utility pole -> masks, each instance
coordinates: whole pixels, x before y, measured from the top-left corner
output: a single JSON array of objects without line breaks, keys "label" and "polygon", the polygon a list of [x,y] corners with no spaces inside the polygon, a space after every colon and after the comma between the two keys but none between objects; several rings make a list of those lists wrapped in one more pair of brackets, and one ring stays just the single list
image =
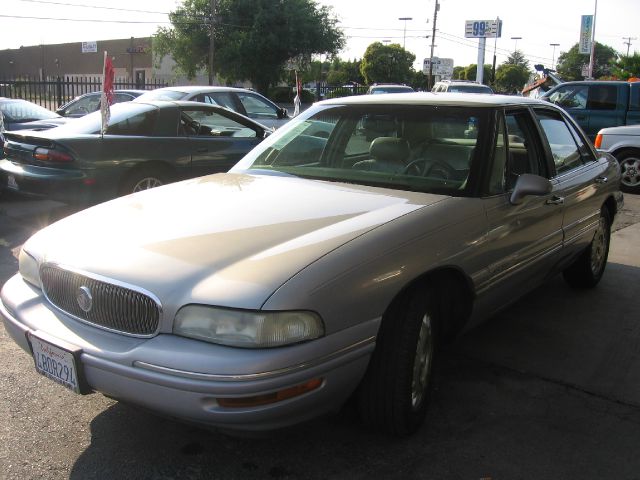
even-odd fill
[{"label": "utility pole", "polygon": [[439,1],[435,0],[434,17],[433,21],[432,38],[430,53],[429,75],[428,76],[427,91],[430,91],[433,85],[433,61],[435,42],[436,30],[437,14],[440,8]]},{"label": "utility pole", "polygon": [[216,19],[216,12],[215,14],[216,6],[216,0],[210,0],[210,34],[209,57],[209,66],[208,79],[209,85],[213,85],[213,79],[214,75],[213,71],[214,51],[214,35]]},{"label": "utility pole", "polygon": [[627,45],[627,51],[626,56],[629,57],[629,49],[632,44],[631,41],[637,39],[637,37],[623,37],[623,40],[627,40],[626,42],[622,42]]}]

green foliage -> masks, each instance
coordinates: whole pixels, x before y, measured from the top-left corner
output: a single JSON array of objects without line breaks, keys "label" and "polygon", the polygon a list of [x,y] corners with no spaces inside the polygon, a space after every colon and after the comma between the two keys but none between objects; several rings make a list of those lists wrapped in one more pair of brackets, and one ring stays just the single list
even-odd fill
[{"label": "green foliage", "polygon": [[522,66],[528,69],[529,67],[529,61],[525,59],[524,53],[516,49],[507,59],[503,64],[512,65]]},{"label": "green foliage", "polygon": [[[558,58],[557,72],[566,80],[581,80],[584,78],[582,74],[582,66],[589,63],[589,54],[580,54],[577,42],[569,51],[561,53]],[[612,68],[617,59],[618,55],[616,51],[611,47],[596,42],[595,53],[595,62],[593,75],[595,79],[612,75]]]},{"label": "green foliage", "polygon": [[623,80],[627,80],[632,77],[640,78],[640,55],[636,52],[630,56],[622,56],[612,68],[612,74],[617,78]]},{"label": "green foliage", "polygon": [[[295,87],[283,86],[273,87],[269,90],[268,97],[270,99],[276,103],[293,103],[295,96]],[[304,89],[303,88],[301,96],[301,103],[312,103],[315,101],[315,97],[314,93]]]},{"label": "green foliage", "polygon": [[415,60],[415,55],[405,50],[398,44],[383,45],[381,42],[376,42],[369,45],[363,57],[360,67],[360,71],[364,79],[366,84],[379,83],[410,83],[413,77],[413,69],[412,65]]},{"label": "green foliage", "polygon": [[[269,86],[274,84],[282,78],[286,63],[292,59],[302,60],[311,58],[313,54],[335,54],[344,46],[344,37],[330,8],[318,5],[314,0],[219,0],[215,28],[215,46],[214,69],[218,75],[230,81],[250,80],[260,92],[267,92]],[[172,54],[181,72],[192,78],[199,68],[208,65],[209,32],[208,18],[210,5],[209,0],[183,0],[183,4],[170,14],[171,28],[159,28],[156,34],[154,49],[157,60],[165,54]]]},{"label": "green foliage", "polygon": [[[460,79],[463,80],[476,81],[477,66],[476,64],[472,64],[463,69]],[[485,63],[483,73],[483,84],[488,85],[491,79],[492,65]]]},{"label": "green foliage", "polygon": [[526,66],[521,64],[512,64],[505,62],[496,69],[496,75],[494,87],[496,91],[504,93],[513,93],[522,91],[530,76],[530,72]]},{"label": "green foliage", "polygon": [[[464,74],[466,67],[460,66],[454,66],[452,77],[452,79],[457,80],[461,80],[465,79]],[[475,80],[475,75],[474,78]]]}]

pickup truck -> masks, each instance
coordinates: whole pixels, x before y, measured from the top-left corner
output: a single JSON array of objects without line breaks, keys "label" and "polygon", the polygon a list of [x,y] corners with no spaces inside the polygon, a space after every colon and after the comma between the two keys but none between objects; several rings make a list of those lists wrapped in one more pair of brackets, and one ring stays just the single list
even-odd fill
[{"label": "pickup truck", "polygon": [[609,127],[640,124],[640,82],[612,81],[573,81],[563,83],[546,92],[541,98],[564,108],[574,119],[589,137],[593,141],[600,130]]}]

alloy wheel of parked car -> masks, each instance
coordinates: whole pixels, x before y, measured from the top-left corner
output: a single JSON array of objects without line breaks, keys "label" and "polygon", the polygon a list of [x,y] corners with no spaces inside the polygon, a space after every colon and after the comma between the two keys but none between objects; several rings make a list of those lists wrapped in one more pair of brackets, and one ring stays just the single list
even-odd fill
[{"label": "alloy wheel of parked car", "polygon": [[371,428],[395,435],[406,435],[414,432],[418,429],[424,418],[433,384],[432,380],[437,343],[437,298],[433,291],[422,288],[415,288],[406,292],[395,300],[384,315],[376,343],[376,347],[366,374],[358,390],[358,401],[360,414],[364,423]]},{"label": "alloy wheel of parked car", "polygon": [[135,170],[128,175],[123,181],[120,187],[119,191],[121,195],[125,195],[142,191],[161,186],[169,183],[169,174],[160,168],[145,167],[141,169]]},{"label": "alloy wheel of parked car", "polygon": [[640,152],[627,150],[618,155],[617,156],[621,169],[621,189],[626,192],[631,193],[640,193]]},{"label": "alloy wheel of parked car", "polygon": [[599,220],[599,224],[590,245],[574,263],[563,272],[563,276],[569,285],[575,288],[590,288],[595,286],[600,280],[604,272],[606,265],[609,251],[611,222],[608,208],[602,207]]}]

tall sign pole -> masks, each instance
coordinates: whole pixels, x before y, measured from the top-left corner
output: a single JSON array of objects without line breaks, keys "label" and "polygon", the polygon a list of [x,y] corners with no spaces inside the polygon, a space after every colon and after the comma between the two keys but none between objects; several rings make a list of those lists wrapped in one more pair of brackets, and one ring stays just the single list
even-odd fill
[{"label": "tall sign pole", "polygon": [[[478,59],[476,74],[476,81],[483,84],[484,76],[484,64],[486,44],[486,38],[494,38],[496,39],[501,36],[502,21],[497,16],[496,20],[471,20],[465,22],[465,38],[479,38]],[[495,45],[494,47],[494,70],[495,68]]]},{"label": "tall sign pole", "polygon": [[595,62],[595,32],[596,24],[597,4],[597,0],[595,0],[595,6],[592,24],[591,47],[589,66],[588,72],[588,76],[591,80],[593,77],[594,68]]}]

